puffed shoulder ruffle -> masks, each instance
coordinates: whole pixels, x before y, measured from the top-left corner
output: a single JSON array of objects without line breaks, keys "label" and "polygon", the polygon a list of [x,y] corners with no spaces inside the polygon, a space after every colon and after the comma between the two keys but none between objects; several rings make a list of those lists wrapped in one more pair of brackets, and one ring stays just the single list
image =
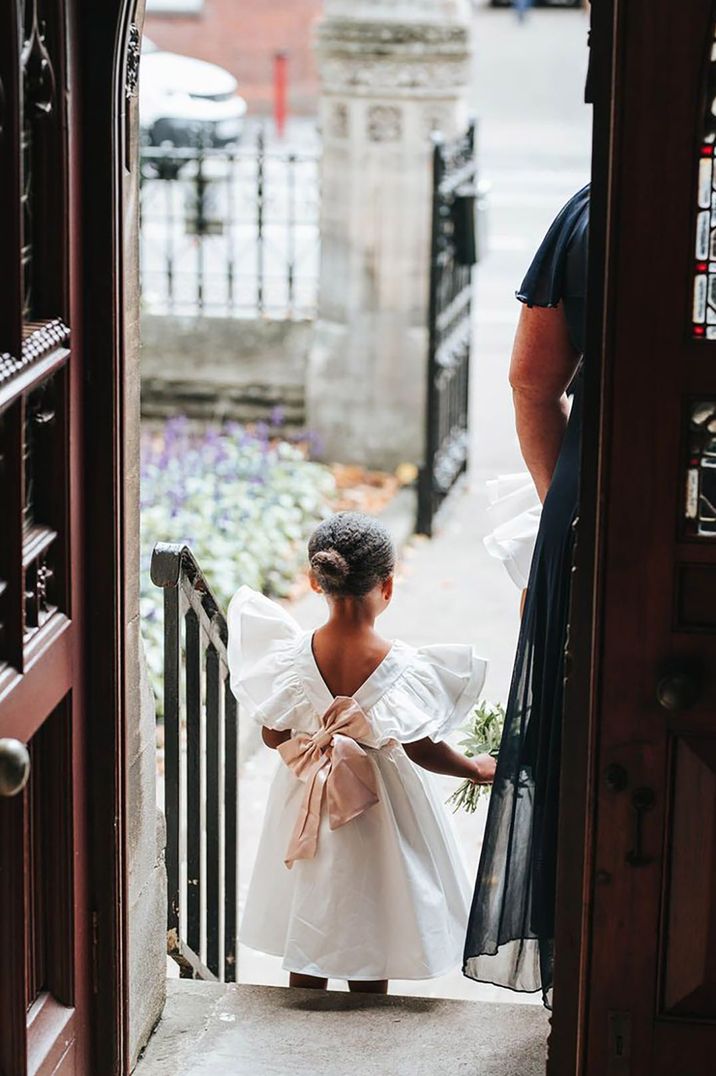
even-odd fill
[{"label": "puffed shoulder ruffle", "polygon": [[402,672],[369,709],[370,720],[383,742],[392,739],[407,744],[427,737],[439,743],[463,723],[478,700],[484,684],[488,662],[477,655],[471,646],[458,644],[426,646],[418,649],[407,647],[408,652]]},{"label": "puffed shoulder ruffle", "polygon": [[[276,730],[315,731],[333,699],[313,660],[310,633],[303,631],[290,614],[278,604],[245,586],[231,600],[228,613],[229,638],[228,649],[231,689],[246,713],[260,724]],[[477,700],[483,686],[487,665],[468,645],[438,645],[418,649],[397,641],[385,659],[353,697],[365,712],[375,735],[371,746],[380,746],[393,739],[404,744],[427,737],[439,742],[462,723]]]},{"label": "puffed shoulder ruffle", "polygon": [[302,630],[290,614],[275,602],[247,586],[243,586],[234,595],[228,608],[228,654],[231,689],[245,713],[260,724],[281,731],[315,725],[315,713],[304,692],[297,673],[295,655],[303,636]]}]

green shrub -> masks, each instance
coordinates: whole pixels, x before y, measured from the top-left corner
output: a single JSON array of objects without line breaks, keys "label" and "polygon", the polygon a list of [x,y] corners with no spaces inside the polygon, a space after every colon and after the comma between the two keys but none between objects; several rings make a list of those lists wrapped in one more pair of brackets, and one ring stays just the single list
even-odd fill
[{"label": "green shrub", "polygon": [[305,444],[277,437],[277,427],[260,424],[251,429],[232,423],[197,434],[184,418],[168,420],[162,430],[142,433],[141,507],[141,614],[148,664],[157,699],[161,701],[163,648],[162,592],[149,581],[149,562],[156,541],[188,543],[202,568],[217,599],[224,608],[238,586],[245,584],[277,598],[288,594],[304,562],[306,539],[317,523],[331,512],[336,482],[327,467],[307,461]]}]

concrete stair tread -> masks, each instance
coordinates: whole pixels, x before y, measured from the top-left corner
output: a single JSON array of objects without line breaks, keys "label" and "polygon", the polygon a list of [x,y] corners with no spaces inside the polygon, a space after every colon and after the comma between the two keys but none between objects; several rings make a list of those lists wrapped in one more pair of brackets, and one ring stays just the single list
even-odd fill
[{"label": "concrete stair tread", "polygon": [[542,1076],[545,1067],[548,1015],[541,1007],[413,997],[361,995],[335,991],[322,992],[274,987],[169,980],[165,1014],[135,1071],[138,1076],[285,1076],[459,1076]]}]

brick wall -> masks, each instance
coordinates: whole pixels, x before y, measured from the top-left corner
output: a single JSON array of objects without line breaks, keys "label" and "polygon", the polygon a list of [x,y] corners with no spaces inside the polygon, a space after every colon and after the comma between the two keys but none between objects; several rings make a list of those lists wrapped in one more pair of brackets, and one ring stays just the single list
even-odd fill
[{"label": "brick wall", "polygon": [[272,110],[272,57],[277,50],[288,51],[288,83],[289,113],[311,115],[317,111],[317,79],[312,47],[313,26],[322,8],[321,0],[204,0],[200,12],[191,16],[148,12],[145,22],[145,33],[161,48],[214,62],[231,71],[239,81],[239,92],[246,98],[251,114],[265,114]]}]

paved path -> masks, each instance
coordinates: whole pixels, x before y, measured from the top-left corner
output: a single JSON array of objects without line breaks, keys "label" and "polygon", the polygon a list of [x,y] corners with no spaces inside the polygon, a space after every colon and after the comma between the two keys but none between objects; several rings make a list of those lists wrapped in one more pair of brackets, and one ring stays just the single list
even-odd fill
[{"label": "paved path", "polygon": [[478,1074],[482,1076],[541,1076],[549,1024],[545,1013],[509,1005],[469,1005],[465,1002],[325,993],[306,990],[282,990],[184,981],[171,985],[164,1016],[136,1070],[137,1076],[288,1076],[436,1076],[440,1074]]},{"label": "paved path", "polygon": [[[523,26],[518,26],[511,12],[478,8],[475,15],[476,58],[474,80],[474,109],[479,119],[479,151],[482,177],[492,182],[489,219],[490,253],[478,269],[472,409],[472,464],[469,483],[455,496],[434,540],[415,540],[405,554],[394,602],[380,622],[385,634],[419,645],[431,642],[470,641],[491,661],[485,692],[490,700],[506,699],[518,624],[518,593],[499,564],[488,557],[480,539],[490,529],[485,510],[485,479],[522,468],[513,425],[507,370],[518,305],[513,296],[533,252],[557,210],[589,177],[590,111],[581,103],[586,57],[586,19],[582,12],[534,10]],[[243,765],[241,789],[241,893],[245,895],[271,768],[276,761],[263,750]],[[395,984],[397,992],[425,995],[513,1001],[521,999],[497,988],[472,984],[457,973],[429,983]],[[286,982],[278,960],[241,950],[239,966],[241,981],[274,984]],[[459,836],[471,877],[476,870],[485,810],[472,817],[461,815],[457,820]],[[295,612],[306,626],[317,623],[321,609],[309,598]],[[455,784],[444,778],[446,796]]]}]

